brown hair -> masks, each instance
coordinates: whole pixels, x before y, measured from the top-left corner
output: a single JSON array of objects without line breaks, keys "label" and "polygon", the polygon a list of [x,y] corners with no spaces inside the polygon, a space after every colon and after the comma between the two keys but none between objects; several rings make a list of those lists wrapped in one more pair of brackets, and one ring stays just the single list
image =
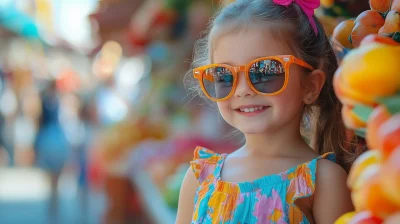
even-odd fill
[{"label": "brown hair", "polygon": [[231,29],[246,28],[246,24],[255,23],[263,24],[266,23],[274,25],[274,34],[284,35],[291,47],[298,57],[303,59],[314,67],[322,69],[326,75],[326,81],[318,98],[315,103],[305,108],[304,113],[305,120],[310,120],[311,125],[313,148],[321,154],[328,152],[335,152],[338,162],[347,172],[356,157],[362,153],[363,149],[357,146],[355,137],[349,138],[341,117],[341,110],[342,106],[334,92],[332,83],[334,74],[338,67],[338,63],[329,39],[325,33],[321,24],[315,16],[314,17],[318,30],[318,34],[316,35],[307,17],[297,4],[292,4],[287,7],[276,5],[270,0],[238,0],[222,8],[211,21],[209,27],[208,32],[205,32],[205,37],[197,41],[194,52],[194,59],[191,65],[191,69],[187,74],[185,78],[185,82],[192,94],[204,96],[196,80],[192,79],[192,69],[211,62],[210,55],[211,57],[212,42],[219,27],[223,26],[224,30]]}]

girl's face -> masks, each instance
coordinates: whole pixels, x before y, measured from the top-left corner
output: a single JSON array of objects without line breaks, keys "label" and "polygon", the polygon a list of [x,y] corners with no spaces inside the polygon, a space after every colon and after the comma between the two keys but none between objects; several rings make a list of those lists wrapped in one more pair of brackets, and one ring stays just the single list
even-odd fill
[{"label": "girl's face", "polygon": [[[290,73],[287,88],[280,94],[273,96],[266,96],[260,95],[253,91],[246,81],[245,75],[242,71],[238,75],[238,82],[236,90],[233,96],[225,101],[218,102],[218,108],[223,118],[231,125],[245,134],[257,134],[277,131],[288,126],[292,126],[296,122],[295,126],[299,127],[303,109],[306,92],[302,87],[301,83],[304,70],[298,65],[292,64],[290,68]],[[295,55],[285,42],[277,38],[267,29],[254,26],[245,29],[238,32],[232,32],[218,38],[213,52],[213,63],[222,63],[236,66],[248,64],[252,60],[261,57],[267,56],[284,55]],[[242,110],[253,108],[259,109],[263,108],[250,113],[242,112]]]}]

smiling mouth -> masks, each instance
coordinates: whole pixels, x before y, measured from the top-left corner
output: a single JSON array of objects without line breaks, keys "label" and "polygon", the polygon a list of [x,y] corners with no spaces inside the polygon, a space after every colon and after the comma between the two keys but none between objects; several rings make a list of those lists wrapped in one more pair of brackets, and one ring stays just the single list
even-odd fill
[{"label": "smiling mouth", "polygon": [[266,110],[269,106],[256,106],[252,107],[242,107],[234,110],[240,113],[250,114],[253,113],[258,113]]}]

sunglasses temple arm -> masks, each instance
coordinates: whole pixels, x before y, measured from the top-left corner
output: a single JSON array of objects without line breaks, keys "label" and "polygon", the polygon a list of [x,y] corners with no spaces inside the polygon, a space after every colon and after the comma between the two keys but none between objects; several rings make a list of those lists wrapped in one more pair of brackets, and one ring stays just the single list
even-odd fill
[{"label": "sunglasses temple arm", "polygon": [[307,68],[311,70],[315,70],[314,69],[312,66],[305,62],[299,59],[295,58],[294,61],[295,63],[302,66],[303,67]]}]

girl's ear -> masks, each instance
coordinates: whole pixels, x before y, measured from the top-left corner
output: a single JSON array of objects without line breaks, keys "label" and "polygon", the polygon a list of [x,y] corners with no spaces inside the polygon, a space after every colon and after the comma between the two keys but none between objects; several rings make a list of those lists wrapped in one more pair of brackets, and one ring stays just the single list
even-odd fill
[{"label": "girl's ear", "polygon": [[326,80],[326,76],[325,72],[320,69],[318,69],[313,71],[308,75],[306,77],[306,92],[304,96],[303,102],[306,104],[311,104],[316,101],[324,85]]}]

